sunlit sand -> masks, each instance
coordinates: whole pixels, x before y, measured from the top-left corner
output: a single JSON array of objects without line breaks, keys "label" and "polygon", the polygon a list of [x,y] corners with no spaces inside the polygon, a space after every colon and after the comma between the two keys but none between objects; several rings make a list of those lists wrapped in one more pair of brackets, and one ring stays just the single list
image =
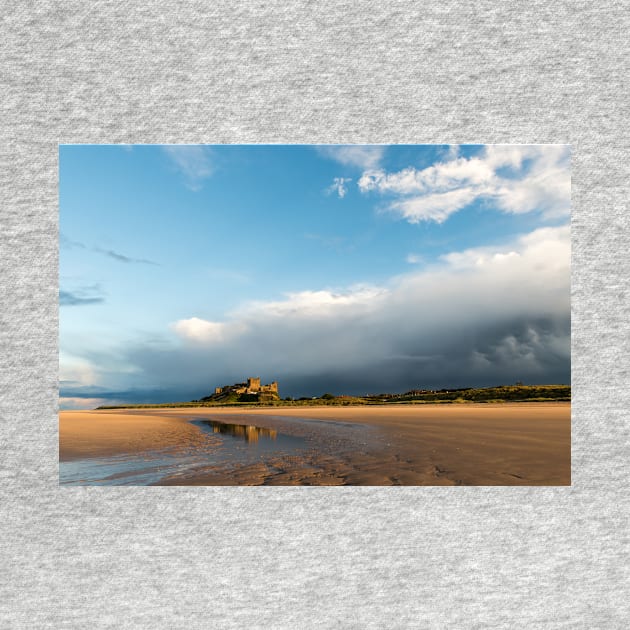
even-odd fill
[{"label": "sunlit sand", "polygon": [[[299,408],[204,408],[60,412],[60,462],[64,470],[73,471],[65,483],[193,485],[570,485],[571,442],[570,403],[506,403],[502,404],[405,405]],[[106,476],[98,478],[101,469]]]}]

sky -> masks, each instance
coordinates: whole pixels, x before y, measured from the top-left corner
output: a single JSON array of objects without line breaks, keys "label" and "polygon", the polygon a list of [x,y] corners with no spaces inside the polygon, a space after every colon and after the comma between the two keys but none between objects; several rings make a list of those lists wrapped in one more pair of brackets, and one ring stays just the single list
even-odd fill
[{"label": "sky", "polygon": [[265,384],[277,379],[282,397],[400,392],[412,389],[570,382],[570,148],[564,145],[64,145],[59,148],[60,264],[60,408],[92,408],[101,404],[193,400],[212,393],[215,387],[259,376]]}]

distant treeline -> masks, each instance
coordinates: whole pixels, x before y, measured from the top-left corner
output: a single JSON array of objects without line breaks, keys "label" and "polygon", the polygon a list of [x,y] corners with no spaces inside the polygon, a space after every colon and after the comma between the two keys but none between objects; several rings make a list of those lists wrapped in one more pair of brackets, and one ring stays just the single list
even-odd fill
[{"label": "distant treeline", "polygon": [[101,406],[96,409],[161,408],[188,407],[279,407],[314,406],[328,405],[333,406],[399,404],[458,403],[542,402],[571,400],[571,387],[567,385],[522,385],[505,385],[483,388],[467,388],[432,390],[414,390],[401,394],[372,394],[359,397],[349,396],[336,396],[327,392],[319,397],[288,398],[267,401],[229,402],[194,401],[152,404],[138,404],[111,406]]}]

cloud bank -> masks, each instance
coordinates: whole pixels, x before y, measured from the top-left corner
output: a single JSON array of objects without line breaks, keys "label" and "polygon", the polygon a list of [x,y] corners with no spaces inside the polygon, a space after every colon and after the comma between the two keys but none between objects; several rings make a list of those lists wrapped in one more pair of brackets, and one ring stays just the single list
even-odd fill
[{"label": "cloud bank", "polygon": [[[472,249],[445,255],[438,264],[394,278],[384,286],[361,285],[341,290],[314,290],[288,294],[281,300],[250,303],[228,315],[222,322],[193,317],[174,322],[172,327],[180,343],[159,348],[139,345],[125,349],[124,358],[143,378],[134,387],[164,388],[181,401],[206,395],[217,385],[238,381],[250,375],[279,381],[282,395],[316,395],[325,392],[356,394],[378,391],[402,391],[415,387],[480,386],[522,381],[532,383],[567,383],[570,379],[570,234],[568,226],[540,228],[500,247]],[[141,397],[136,388],[135,399]]]}]

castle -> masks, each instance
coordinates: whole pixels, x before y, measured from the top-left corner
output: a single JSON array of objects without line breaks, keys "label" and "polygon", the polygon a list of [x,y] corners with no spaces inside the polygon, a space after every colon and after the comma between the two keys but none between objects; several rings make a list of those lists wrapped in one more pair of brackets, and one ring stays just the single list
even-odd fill
[{"label": "castle", "polygon": [[273,393],[278,394],[278,383],[275,381],[266,385],[261,385],[261,380],[259,376],[255,378],[248,378],[246,383],[238,383],[215,388],[215,395],[231,393],[240,395],[241,394],[250,394]]}]

